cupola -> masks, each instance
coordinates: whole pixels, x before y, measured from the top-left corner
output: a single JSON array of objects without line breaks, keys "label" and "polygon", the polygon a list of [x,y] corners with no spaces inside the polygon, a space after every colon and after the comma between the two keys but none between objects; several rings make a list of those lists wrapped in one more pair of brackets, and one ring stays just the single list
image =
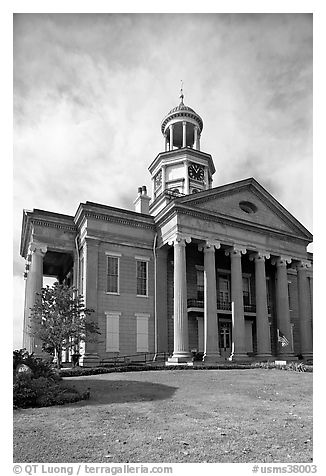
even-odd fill
[{"label": "cupola", "polygon": [[183,88],[181,88],[179,105],[170,110],[161,123],[161,131],[164,137],[165,147],[164,151],[159,153],[149,167],[152,181],[152,198],[149,208],[149,213],[155,215],[166,206],[169,202],[177,197],[190,194],[197,193],[210,189],[212,186],[212,179],[215,169],[211,155],[200,150],[200,143],[201,133],[203,129],[203,120],[192,108],[184,104],[184,99]]},{"label": "cupola", "polygon": [[182,148],[192,148],[200,151],[200,137],[203,127],[203,122],[200,116],[191,108],[184,104],[184,100],[183,89],[181,89],[179,105],[173,108],[166,116],[163,120],[161,126],[161,130],[165,140],[165,151],[169,151]]}]

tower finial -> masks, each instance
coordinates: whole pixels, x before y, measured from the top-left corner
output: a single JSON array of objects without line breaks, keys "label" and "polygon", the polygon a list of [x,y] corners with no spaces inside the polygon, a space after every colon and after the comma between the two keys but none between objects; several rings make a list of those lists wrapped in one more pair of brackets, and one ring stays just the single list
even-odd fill
[{"label": "tower finial", "polygon": [[184,95],[183,92],[183,80],[181,80],[181,84],[180,95],[180,100],[181,98],[180,104],[183,104]]}]

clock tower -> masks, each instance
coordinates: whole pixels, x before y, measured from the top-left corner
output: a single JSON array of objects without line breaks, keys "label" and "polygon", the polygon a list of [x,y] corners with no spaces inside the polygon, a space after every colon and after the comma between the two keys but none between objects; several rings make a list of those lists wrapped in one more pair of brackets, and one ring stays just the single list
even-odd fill
[{"label": "clock tower", "polygon": [[200,192],[212,188],[212,177],[215,171],[214,163],[210,154],[205,153],[200,150],[200,140],[203,127],[203,122],[200,116],[191,108],[184,104],[184,96],[181,88],[180,101],[179,105],[171,110],[164,118],[161,125],[161,129],[164,139],[164,152],[159,153],[149,167],[152,179],[152,201],[150,205],[150,213],[155,216],[160,210],[164,208],[171,199],[176,197]]}]

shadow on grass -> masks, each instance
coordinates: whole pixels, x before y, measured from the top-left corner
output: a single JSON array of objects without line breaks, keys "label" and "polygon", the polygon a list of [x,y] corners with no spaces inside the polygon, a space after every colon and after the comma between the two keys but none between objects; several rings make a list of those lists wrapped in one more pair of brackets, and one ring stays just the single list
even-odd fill
[{"label": "shadow on grass", "polygon": [[161,400],[171,398],[177,389],[178,388],[162,384],[134,381],[111,381],[113,380],[108,381],[97,379],[92,380],[86,379],[70,380],[66,379],[65,382],[65,386],[70,386],[83,393],[89,390],[90,394],[89,400],[84,400],[78,403],[81,405],[92,405],[116,403],[135,402]]}]

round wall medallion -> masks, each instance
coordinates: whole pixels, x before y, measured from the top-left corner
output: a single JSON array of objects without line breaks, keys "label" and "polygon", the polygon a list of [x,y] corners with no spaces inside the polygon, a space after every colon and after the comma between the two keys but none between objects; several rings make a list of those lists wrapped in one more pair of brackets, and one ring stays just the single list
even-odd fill
[{"label": "round wall medallion", "polygon": [[250,202],[246,201],[242,201],[238,203],[240,204],[239,205],[240,209],[246,213],[250,214],[258,212],[257,211],[257,206]]}]

